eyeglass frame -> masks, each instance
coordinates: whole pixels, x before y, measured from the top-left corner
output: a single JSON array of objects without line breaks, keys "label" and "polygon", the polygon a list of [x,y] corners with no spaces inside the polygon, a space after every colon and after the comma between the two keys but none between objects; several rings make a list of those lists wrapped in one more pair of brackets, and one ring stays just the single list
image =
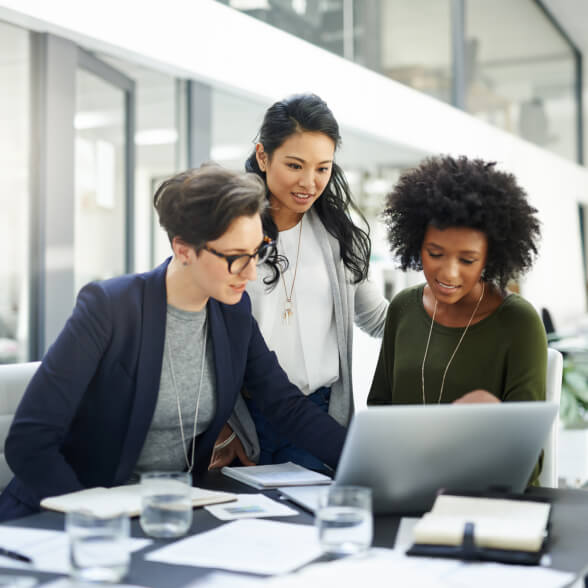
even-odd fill
[{"label": "eyeglass frame", "polygon": [[[228,255],[220,252],[204,244],[201,249],[207,251],[220,258],[224,259],[227,263],[228,272],[232,275],[237,275],[246,269],[254,258],[259,256],[259,252],[262,247],[271,248],[275,248],[276,242],[267,236],[264,236],[262,242],[253,254],[238,254]],[[231,270],[232,264],[239,259],[245,257],[249,258],[247,262],[239,272],[232,273]],[[258,265],[259,261],[255,264]]]}]

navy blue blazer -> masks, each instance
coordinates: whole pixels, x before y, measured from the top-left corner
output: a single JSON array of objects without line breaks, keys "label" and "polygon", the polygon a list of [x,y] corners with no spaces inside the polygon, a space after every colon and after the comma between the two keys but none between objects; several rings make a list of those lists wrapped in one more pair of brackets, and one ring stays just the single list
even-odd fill
[{"label": "navy blue blazer", "polygon": [[[79,293],[75,307],[63,330],[48,351],[27,389],[17,410],[5,444],[6,459],[15,476],[0,497],[0,521],[36,511],[42,498],[96,486],[112,486],[126,483],[133,472],[150,426],[158,395],[166,324],[166,296],[165,275],[169,259],[153,271],[125,276],[86,285]],[[207,470],[215,440],[231,413],[238,395],[245,386],[265,416],[292,442],[310,451],[332,467],[336,466],[345,439],[345,429],[308,400],[287,378],[274,353],[269,351],[251,313],[249,299],[246,293],[237,305],[225,305],[211,298],[208,303],[208,320],[215,361],[216,387],[216,409],[213,421],[196,442],[195,481]]]}]

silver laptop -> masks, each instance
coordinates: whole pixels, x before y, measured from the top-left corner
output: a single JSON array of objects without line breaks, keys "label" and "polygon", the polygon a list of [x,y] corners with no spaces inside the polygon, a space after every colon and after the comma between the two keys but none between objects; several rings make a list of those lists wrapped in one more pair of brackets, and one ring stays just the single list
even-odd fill
[{"label": "silver laptop", "polygon": [[[525,488],[542,449],[558,410],[558,404],[542,402],[507,402],[498,404],[428,405],[401,405],[370,408],[355,415],[350,426],[335,478],[335,483],[372,487],[374,512],[382,513],[417,513],[429,510],[439,489],[463,491],[486,491],[493,488],[522,492]],[[289,498],[313,511],[316,504],[319,490],[306,487],[298,497],[296,488],[279,489]]]}]

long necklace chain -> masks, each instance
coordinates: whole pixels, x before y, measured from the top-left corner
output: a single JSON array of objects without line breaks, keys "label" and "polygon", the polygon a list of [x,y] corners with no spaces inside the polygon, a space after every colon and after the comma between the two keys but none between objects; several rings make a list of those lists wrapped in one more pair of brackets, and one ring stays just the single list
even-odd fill
[{"label": "long necklace chain", "polygon": [[292,298],[297,272],[300,252],[302,228],[303,217],[301,217],[297,248],[295,268],[289,294],[286,285],[284,274],[281,272],[282,283],[283,283],[286,300],[282,317],[288,326],[293,313]]},{"label": "long necklace chain", "polygon": [[200,370],[200,379],[197,394],[192,436],[192,448],[190,461],[188,458],[181,408],[179,393],[176,383],[175,373],[171,356],[170,346],[168,340],[167,352],[172,382],[176,398],[182,446],[188,473],[192,472],[194,466],[196,438],[197,422],[201,392],[205,363],[207,336],[207,319],[205,318],[203,326],[204,333],[203,342],[203,347]]},{"label": "long necklace chain", "polygon": [[[441,386],[437,403],[440,404],[442,397],[446,375],[453,359],[457,352],[469,328],[474,317],[477,312],[483,298],[485,290],[485,283],[482,281],[482,293],[466,326],[445,368],[442,379]],[[434,309],[426,345],[425,351],[421,368],[422,396],[423,404],[426,404],[425,389],[425,383],[424,370],[435,318],[437,309],[438,301],[435,299]]]}]

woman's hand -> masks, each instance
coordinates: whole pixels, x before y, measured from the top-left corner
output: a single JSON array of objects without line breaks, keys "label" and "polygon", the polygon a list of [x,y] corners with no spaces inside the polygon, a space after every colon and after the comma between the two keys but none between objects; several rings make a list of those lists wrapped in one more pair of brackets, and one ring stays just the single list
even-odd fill
[{"label": "woman's hand", "polygon": [[231,464],[236,457],[245,466],[257,465],[248,458],[240,440],[234,433],[229,425],[225,423],[216,441],[208,469],[216,469]]},{"label": "woman's hand", "polygon": [[454,403],[496,403],[501,401],[497,397],[485,390],[478,389],[480,390],[474,390],[465,394],[461,397],[455,400]]}]

